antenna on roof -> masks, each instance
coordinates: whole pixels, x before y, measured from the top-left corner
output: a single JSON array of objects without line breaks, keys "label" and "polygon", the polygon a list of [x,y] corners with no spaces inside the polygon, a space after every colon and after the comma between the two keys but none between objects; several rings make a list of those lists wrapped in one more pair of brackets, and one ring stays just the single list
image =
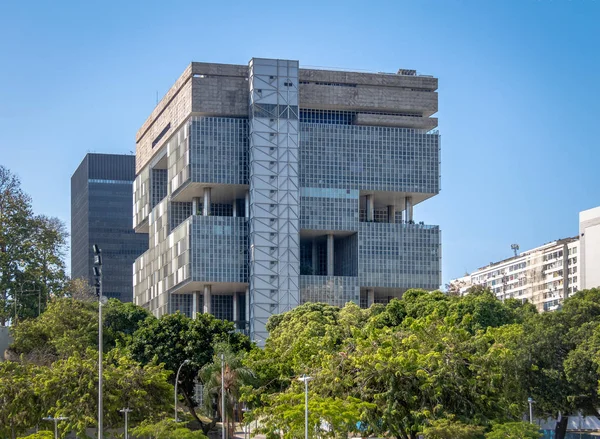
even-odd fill
[{"label": "antenna on roof", "polygon": [[517,244],[511,244],[511,249],[513,250],[514,254],[515,258],[516,257],[519,249],[519,245]]}]

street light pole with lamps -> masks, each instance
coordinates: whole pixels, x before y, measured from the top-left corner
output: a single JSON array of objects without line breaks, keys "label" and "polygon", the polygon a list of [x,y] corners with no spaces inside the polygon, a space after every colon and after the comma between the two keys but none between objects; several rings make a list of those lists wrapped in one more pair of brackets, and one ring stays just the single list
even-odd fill
[{"label": "street light pole with lamps", "polygon": [[125,435],[125,439],[128,439],[128,412],[129,414],[132,410],[128,408],[124,408],[120,410],[118,410],[122,413],[124,413],[125,421],[125,432],[124,430]]},{"label": "street light pole with lamps", "polygon": [[175,422],[178,422],[177,401],[177,397],[178,377],[181,370],[184,365],[190,363],[190,360],[186,359],[181,364],[178,369],[176,376],[174,393],[175,393],[174,397],[175,415],[174,420],[175,418]]},{"label": "street light pole with lamps", "polygon": [[305,439],[308,439],[308,413],[309,415],[308,406],[308,382],[313,378],[306,375],[301,376],[303,377],[298,378],[299,381],[303,381],[305,385]]},{"label": "street light pole with lamps", "polygon": [[527,401],[528,401],[529,407],[529,412],[530,424],[533,424],[533,411],[532,407],[535,402],[533,399],[534,398],[529,397]]},{"label": "street light pole with lamps", "polygon": [[107,298],[103,296],[102,273],[102,252],[98,245],[94,244],[92,247],[94,255],[94,266],[93,268],[95,280],[94,285],[96,294],[99,300],[99,314],[98,345],[99,356],[98,373],[98,439],[103,439],[103,318],[102,307],[108,302]]},{"label": "street light pole with lamps", "polygon": [[60,421],[66,420],[69,418],[65,417],[53,417],[47,416],[49,417],[42,418],[42,420],[49,421],[53,421],[54,423],[54,433],[55,439],[58,439],[58,430],[57,425],[59,420]]}]

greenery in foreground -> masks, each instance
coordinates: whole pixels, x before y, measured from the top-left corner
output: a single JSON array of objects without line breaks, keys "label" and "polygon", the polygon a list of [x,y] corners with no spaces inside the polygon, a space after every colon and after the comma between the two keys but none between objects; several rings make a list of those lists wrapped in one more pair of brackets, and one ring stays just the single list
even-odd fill
[{"label": "greenery in foreground", "polygon": [[[309,384],[309,437],[345,438],[348,434],[415,439],[421,433],[427,438],[537,438],[537,428],[522,422],[529,395],[536,400],[535,415],[540,418],[568,413],[594,414],[599,402],[598,387],[600,360],[600,290],[583,291],[566,301],[561,311],[539,315],[531,305],[509,300],[501,303],[487,290],[475,289],[465,297],[451,297],[439,292],[408,291],[401,300],[363,310],[350,302],[343,308],[311,303],[270,319],[265,349],[256,349],[244,335],[233,332],[233,324],[204,314],[193,320],[178,313],[157,319],[138,306],[111,300],[105,308],[104,420],[107,430],[124,425],[119,409],[131,407],[130,424],[140,437],[159,438],[163,437],[202,438],[220,419],[221,380],[224,379],[227,419],[246,405],[245,423],[258,420],[259,431],[270,437],[297,438],[304,437],[304,385],[297,378],[306,373],[313,378]],[[45,416],[68,416],[69,420],[58,423],[61,436],[72,430],[80,437],[96,425],[97,381],[97,304],[70,298],[54,299],[40,317],[23,320],[13,328],[14,343],[6,354],[11,361],[0,363],[0,438],[25,434]],[[181,417],[189,422],[186,427],[172,423],[174,374],[185,359],[190,361],[181,370],[179,388]],[[195,379],[205,384],[204,406],[198,406],[192,397]],[[559,422],[556,431],[557,439],[564,438],[565,422]],[[220,353],[226,358],[225,376],[221,378]]]}]

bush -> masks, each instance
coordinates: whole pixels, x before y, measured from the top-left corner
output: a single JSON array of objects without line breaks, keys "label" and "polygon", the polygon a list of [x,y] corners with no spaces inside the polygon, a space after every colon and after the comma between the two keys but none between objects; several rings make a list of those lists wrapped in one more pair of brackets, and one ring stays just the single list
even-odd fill
[{"label": "bush", "polygon": [[484,428],[479,426],[465,424],[459,421],[455,421],[450,419],[441,419],[437,420],[431,421],[429,426],[425,427],[423,432],[425,439],[483,439],[483,434]]},{"label": "bush", "polygon": [[54,433],[50,431],[44,430],[38,432],[27,436],[17,438],[20,439],[54,439]]},{"label": "bush", "polygon": [[487,439],[540,439],[544,435],[539,431],[539,427],[537,425],[524,422],[510,422],[512,423],[498,424],[494,425],[491,432],[487,433],[485,437]]}]

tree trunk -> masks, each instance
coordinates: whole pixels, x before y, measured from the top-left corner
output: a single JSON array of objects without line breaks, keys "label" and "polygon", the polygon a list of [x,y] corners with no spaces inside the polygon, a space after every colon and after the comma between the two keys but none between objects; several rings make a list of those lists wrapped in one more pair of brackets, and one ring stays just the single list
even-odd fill
[{"label": "tree trunk", "polygon": [[562,416],[559,418],[561,419],[557,421],[555,428],[555,439],[565,439],[568,423],[568,416]]}]

